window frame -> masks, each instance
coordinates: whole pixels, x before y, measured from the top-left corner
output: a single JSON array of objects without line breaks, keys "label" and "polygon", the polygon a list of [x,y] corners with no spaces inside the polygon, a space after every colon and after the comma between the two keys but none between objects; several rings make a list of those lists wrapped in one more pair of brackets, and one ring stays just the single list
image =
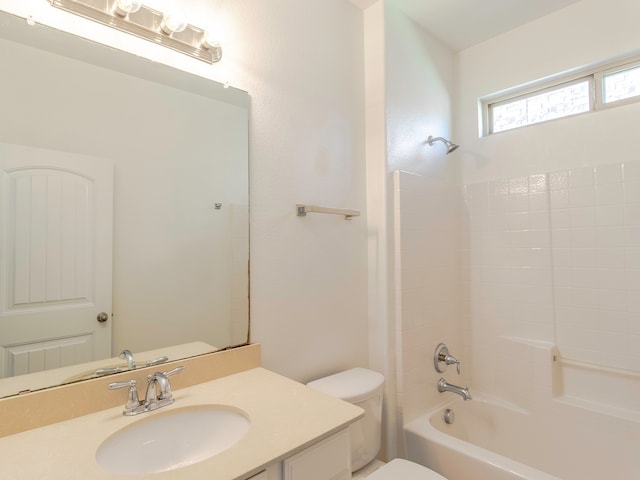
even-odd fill
[{"label": "window frame", "polygon": [[596,110],[603,110],[638,102],[640,101],[640,95],[635,96],[609,102],[604,102],[604,96],[605,92],[604,87],[604,77],[613,74],[640,67],[640,58],[635,58],[629,61],[629,59],[612,64],[608,64],[604,69],[594,72],[594,76],[599,94],[596,97]]},{"label": "window frame", "polygon": [[[510,96],[504,99],[492,101],[491,103],[487,104],[488,126],[489,129],[488,134],[500,133],[537,124],[559,119],[591,112],[594,107],[593,97],[595,93],[595,84],[593,76],[588,75],[579,77],[559,83],[554,83],[542,88],[536,88],[527,93],[521,93],[516,96]],[[493,108],[533,97],[581,83],[586,81],[588,85],[589,107],[588,111],[570,114],[555,118],[526,124],[498,131],[494,131],[493,114]]]},{"label": "window frame", "polygon": [[[480,108],[480,127],[479,136],[483,137],[512,131],[551,121],[577,116],[630,104],[640,102],[640,95],[605,103],[603,86],[604,76],[635,68],[640,66],[640,56],[635,56],[616,61],[603,64],[587,69],[559,75],[540,81],[533,82],[509,89],[502,92],[484,97],[479,100]],[[587,111],[518,126],[504,130],[494,131],[493,118],[493,107],[507,104],[585,81],[589,81],[589,107]]]}]

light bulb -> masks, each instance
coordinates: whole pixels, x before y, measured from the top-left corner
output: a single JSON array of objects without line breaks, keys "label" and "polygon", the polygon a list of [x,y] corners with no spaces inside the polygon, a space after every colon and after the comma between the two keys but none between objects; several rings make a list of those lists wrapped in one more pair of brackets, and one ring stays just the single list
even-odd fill
[{"label": "light bulb", "polygon": [[210,51],[211,53],[213,63],[220,61],[222,57],[222,49],[216,37],[210,32],[205,32],[200,43],[201,47]]},{"label": "light bulb", "polygon": [[114,10],[116,14],[123,17],[131,13],[135,13],[140,9],[142,5],[141,1],[137,0],[116,0],[114,6]]},{"label": "light bulb", "polygon": [[186,18],[184,14],[181,10],[177,8],[173,8],[170,12],[164,14],[160,27],[163,32],[169,35],[173,33],[177,33],[181,32],[186,29],[187,25]]},{"label": "light bulb", "polygon": [[216,35],[210,31],[205,31],[202,37],[200,44],[203,48],[209,49],[220,46]]}]

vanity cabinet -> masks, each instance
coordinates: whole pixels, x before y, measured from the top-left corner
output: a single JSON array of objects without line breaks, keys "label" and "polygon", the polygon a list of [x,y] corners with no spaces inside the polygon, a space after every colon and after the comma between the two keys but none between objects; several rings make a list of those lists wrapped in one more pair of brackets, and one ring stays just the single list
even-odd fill
[{"label": "vanity cabinet", "polygon": [[[188,465],[180,465],[181,458],[191,459],[189,450],[174,459],[175,468],[163,472],[160,476],[167,480],[351,480],[349,425],[361,418],[363,411],[359,407],[313,390],[303,385],[262,368],[258,367],[174,391],[176,402],[163,408],[160,412],[144,413],[140,419],[122,415],[122,405],[0,438],[1,459],[0,479],[29,480],[44,478],[55,480],[111,480],[115,477],[112,471],[98,463],[96,456],[104,442],[137,424],[158,425],[153,419],[166,419],[186,409],[190,411],[202,410],[208,405],[245,414],[252,423],[242,439],[222,453]],[[27,398],[41,399],[39,394],[33,393],[21,400],[24,411],[32,411],[32,403],[25,403]],[[69,390],[66,399],[71,399],[75,389],[63,386]],[[105,390],[108,380],[97,379]],[[163,438],[163,428],[158,428],[157,438]],[[74,464],[73,475],[69,474],[69,464]],[[146,457],[154,467],[154,458]],[[228,435],[228,431],[221,429],[221,434]],[[0,401],[0,413],[4,411]]]},{"label": "vanity cabinet", "polygon": [[245,480],[282,480],[282,473],[281,463],[279,462],[276,464],[271,465],[261,472],[250,477]]},{"label": "vanity cabinet", "polygon": [[344,429],[336,434],[311,446],[300,452],[284,460],[283,465],[283,480],[351,480],[350,440],[348,430]]},{"label": "vanity cabinet", "polygon": [[268,480],[267,471],[265,470],[253,476],[252,476],[245,480]]},{"label": "vanity cabinet", "polygon": [[271,465],[261,472],[250,477],[245,480],[351,480],[351,464],[349,435],[348,430],[344,429],[330,437],[319,442],[287,458],[283,461]]}]

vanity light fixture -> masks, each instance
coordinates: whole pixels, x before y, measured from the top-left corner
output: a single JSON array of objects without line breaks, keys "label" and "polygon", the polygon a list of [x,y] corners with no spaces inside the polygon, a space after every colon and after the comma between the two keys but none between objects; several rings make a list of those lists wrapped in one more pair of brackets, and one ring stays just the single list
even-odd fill
[{"label": "vanity light fixture", "polygon": [[137,0],[116,0],[114,6],[114,13],[122,17],[132,13],[136,13],[142,7],[142,3]]},{"label": "vanity light fixture", "polygon": [[[213,62],[217,62],[221,60],[222,54],[222,49],[216,37],[215,37],[209,32],[205,32],[200,42],[200,46],[210,51],[212,56]],[[228,84],[224,87],[227,88]]]},{"label": "vanity light fixture", "polygon": [[139,0],[49,0],[52,6],[147,40],[185,54],[202,61],[212,64],[221,60],[222,50],[220,44],[207,33],[204,29],[188,24],[184,15],[178,8],[164,13],[146,6]]}]

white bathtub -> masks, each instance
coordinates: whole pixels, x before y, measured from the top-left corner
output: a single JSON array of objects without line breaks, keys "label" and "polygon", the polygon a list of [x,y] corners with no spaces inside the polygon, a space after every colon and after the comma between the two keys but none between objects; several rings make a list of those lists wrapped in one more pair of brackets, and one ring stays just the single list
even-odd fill
[{"label": "white bathtub", "polygon": [[[518,479],[539,480],[640,480],[640,427],[638,423],[558,403],[554,405],[544,414],[532,414],[501,402],[474,395],[473,401],[456,400],[445,406],[429,412],[406,425],[405,432],[408,458],[424,465],[438,472],[449,480],[514,480]],[[445,408],[451,408],[455,414],[455,422],[447,425],[443,419]]]}]

